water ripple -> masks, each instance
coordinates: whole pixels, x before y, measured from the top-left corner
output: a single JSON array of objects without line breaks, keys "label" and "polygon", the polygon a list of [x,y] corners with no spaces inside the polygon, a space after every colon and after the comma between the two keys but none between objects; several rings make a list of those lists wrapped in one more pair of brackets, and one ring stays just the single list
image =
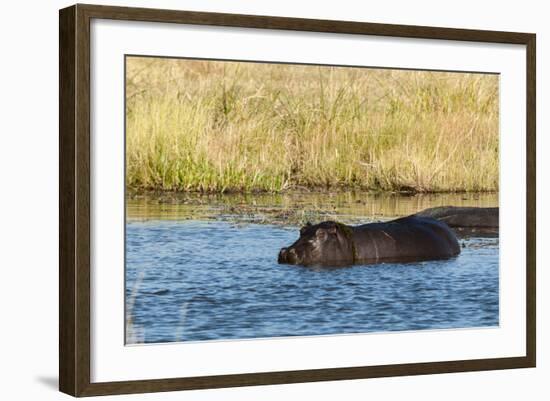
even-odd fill
[{"label": "water ripple", "polygon": [[276,264],[276,257],[279,249],[295,240],[296,231],[268,225],[237,225],[225,222],[173,221],[130,222],[127,226],[127,309],[134,332],[141,333],[135,338],[128,338],[129,342],[160,342],[374,332],[491,326],[499,325],[499,288],[498,239],[469,238],[465,241],[461,256],[451,260],[400,264],[383,264],[372,266],[356,266],[338,269],[314,269]]}]

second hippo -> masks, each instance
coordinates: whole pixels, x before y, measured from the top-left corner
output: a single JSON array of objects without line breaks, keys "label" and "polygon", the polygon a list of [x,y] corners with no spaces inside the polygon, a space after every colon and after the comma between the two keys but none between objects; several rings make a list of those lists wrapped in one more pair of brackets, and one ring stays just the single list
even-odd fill
[{"label": "second hippo", "polygon": [[417,213],[416,216],[423,217],[429,217],[445,223],[455,231],[460,237],[475,236],[490,236],[488,237],[498,236],[499,230],[499,207],[466,207],[445,206],[429,208]]}]

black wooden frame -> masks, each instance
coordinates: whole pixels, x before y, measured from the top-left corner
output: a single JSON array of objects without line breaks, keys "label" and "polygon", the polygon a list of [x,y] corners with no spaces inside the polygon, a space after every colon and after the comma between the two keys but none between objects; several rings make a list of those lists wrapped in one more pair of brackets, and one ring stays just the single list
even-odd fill
[{"label": "black wooden frame", "polygon": [[[536,278],[535,255],[536,240],[535,215],[535,189],[536,51],[536,34],[396,25],[355,22],[180,11],[87,5],[79,4],[60,10],[59,19],[60,34],[59,39],[60,52],[59,85],[60,94],[59,113],[60,132],[59,211],[60,234],[59,253],[60,258],[59,273],[59,387],[61,391],[74,396],[82,396],[163,391],[351,379],[533,367],[536,363]],[[91,18],[192,24],[203,25],[351,34],[517,44],[526,46],[527,94],[527,182],[526,301],[526,356],[521,357],[357,367],[273,372],[149,380],[90,383],[90,123],[90,22]]]}]

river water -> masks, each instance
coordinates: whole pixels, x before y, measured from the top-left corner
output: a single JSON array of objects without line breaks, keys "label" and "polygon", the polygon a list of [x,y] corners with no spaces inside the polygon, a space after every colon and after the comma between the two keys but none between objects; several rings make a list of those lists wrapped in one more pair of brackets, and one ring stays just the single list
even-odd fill
[{"label": "river water", "polygon": [[463,249],[459,256],[450,260],[337,268],[310,268],[277,264],[277,255],[280,248],[297,240],[299,226],[307,221],[314,223],[331,219],[353,224],[384,220],[413,213],[428,207],[446,205],[498,206],[498,194],[470,195],[386,196],[361,193],[309,194],[294,193],[285,195],[227,196],[204,197],[187,195],[136,196],[127,198],[126,255],[126,340],[127,344],[359,333],[433,329],[449,329],[499,326],[499,238],[472,237],[459,239]]}]

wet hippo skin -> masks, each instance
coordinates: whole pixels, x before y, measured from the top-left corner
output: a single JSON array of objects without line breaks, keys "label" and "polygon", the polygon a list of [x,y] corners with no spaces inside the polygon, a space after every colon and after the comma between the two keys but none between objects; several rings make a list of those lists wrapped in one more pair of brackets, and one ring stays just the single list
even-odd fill
[{"label": "wet hippo skin", "polygon": [[357,226],[350,226],[330,221],[314,225],[307,224],[300,231],[300,238],[291,246],[281,249],[278,259],[281,264],[336,266],[358,264],[371,264],[387,262],[407,262],[450,258],[460,253],[460,247],[453,231],[444,223],[428,217],[410,216],[386,222],[368,224]]}]

